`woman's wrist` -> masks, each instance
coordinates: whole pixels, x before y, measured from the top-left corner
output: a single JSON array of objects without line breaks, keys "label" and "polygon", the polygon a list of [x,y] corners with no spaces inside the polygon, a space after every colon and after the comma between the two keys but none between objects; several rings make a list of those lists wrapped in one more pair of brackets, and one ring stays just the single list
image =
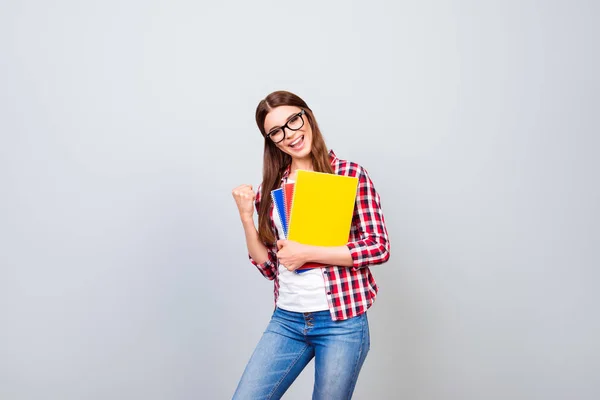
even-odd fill
[{"label": "woman's wrist", "polygon": [[303,245],[303,248],[302,255],[305,263],[311,262],[316,258],[318,258],[318,249],[316,246],[308,245]]},{"label": "woman's wrist", "polygon": [[254,225],[253,215],[240,215],[240,218],[242,222],[242,224],[247,225],[245,224],[250,224]]}]

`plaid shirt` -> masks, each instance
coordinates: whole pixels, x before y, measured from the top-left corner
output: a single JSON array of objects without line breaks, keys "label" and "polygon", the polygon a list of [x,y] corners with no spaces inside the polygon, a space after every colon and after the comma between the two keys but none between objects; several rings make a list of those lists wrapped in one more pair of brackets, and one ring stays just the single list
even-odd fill
[{"label": "plaid shirt", "polygon": [[[364,313],[374,302],[378,289],[368,265],[382,264],[389,259],[390,246],[385,222],[380,203],[380,198],[366,170],[356,163],[338,159],[332,149],[329,153],[332,166],[335,174],[359,178],[357,196],[348,245],[353,261],[353,267],[346,267],[330,266],[321,268],[323,275],[330,312],[333,320],[344,320]],[[250,260],[268,280],[274,280],[274,296],[276,305],[279,293],[277,245],[274,243],[267,246],[269,259],[260,265],[249,256]],[[271,205],[271,228],[275,236],[278,236],[273,217],[273,205]],[[255,201],[256,210],[259,209],[261,189],[259,185]],[[282,184],[286,181],[290,171],[289,166],[282,176]]]}]

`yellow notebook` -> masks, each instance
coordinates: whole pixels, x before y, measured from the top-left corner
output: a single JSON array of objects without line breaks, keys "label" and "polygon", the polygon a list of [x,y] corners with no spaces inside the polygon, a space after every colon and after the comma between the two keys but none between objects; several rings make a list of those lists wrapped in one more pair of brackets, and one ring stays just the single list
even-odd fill
[{"label": "yellow notebook", "polygon": [[291,209],[288,231],[288,239],[304,244],[319,246],[339,246],[344,245],[348,242],[358,185],[358,178],[310,171],[298,170],[295,185]]}]

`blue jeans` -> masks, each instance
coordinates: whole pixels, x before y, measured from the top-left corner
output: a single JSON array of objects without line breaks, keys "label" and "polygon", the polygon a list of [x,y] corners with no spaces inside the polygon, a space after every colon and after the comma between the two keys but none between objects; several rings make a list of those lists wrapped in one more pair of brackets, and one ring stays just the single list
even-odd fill
[{"label": "blue jeans", "polygon": [[358,375],[370,347],[369,327],[366,313],[346,320],[332,321],[329,310],[305,313],[291,312],[276,308],[273,316],[246,367],[233,398],[235,400],[249,400],[280,399],[311,359],[315,357],[315,380],[312,399],[350,399],[354,390]]}]

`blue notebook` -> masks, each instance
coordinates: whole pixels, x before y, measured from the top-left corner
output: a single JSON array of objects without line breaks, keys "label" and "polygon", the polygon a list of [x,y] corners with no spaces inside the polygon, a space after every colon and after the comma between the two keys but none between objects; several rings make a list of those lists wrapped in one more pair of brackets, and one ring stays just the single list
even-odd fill
[{"label": "blue notebook", "polygon": [[[288,233],[288,224],[290,217],[288,214],[288,208],[286,208],[286,203],[284,195],[284,188],[280,188],[272,191],[271,194],[276,210],[275,210],[281,223],[283,230],[284,235],[284,239],[287,239]],[[310,269],[297,269],[295,272],[298,274],[308,271]]]},{"label": "blue notebook", "polygon": [[285,212],[285,207],[283,189],[279,188],[272,191],[271,195],[276,208],[277,213],[282,226],[284,235],[284,239],[287,239],[288,231],[288,227],[287,220]]}]

